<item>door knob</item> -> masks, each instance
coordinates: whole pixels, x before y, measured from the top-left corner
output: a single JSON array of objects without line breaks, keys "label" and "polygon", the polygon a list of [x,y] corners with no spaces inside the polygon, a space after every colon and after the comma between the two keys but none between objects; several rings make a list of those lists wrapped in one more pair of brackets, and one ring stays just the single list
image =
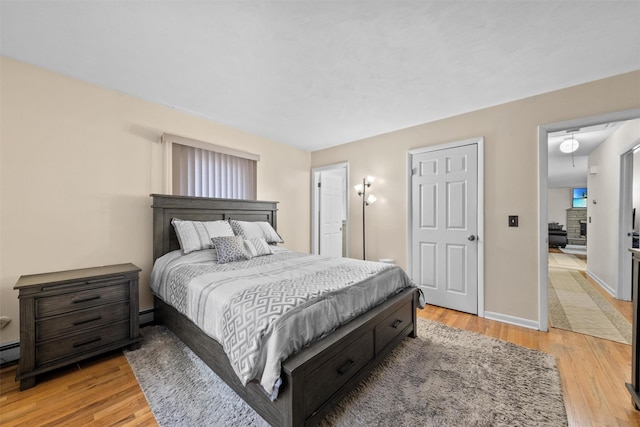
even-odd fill
[{"label": "door knob", "polygon": [[468,238],[469,241],[473,241],[476,240],[476,236],[474,235],[469,235]]}]

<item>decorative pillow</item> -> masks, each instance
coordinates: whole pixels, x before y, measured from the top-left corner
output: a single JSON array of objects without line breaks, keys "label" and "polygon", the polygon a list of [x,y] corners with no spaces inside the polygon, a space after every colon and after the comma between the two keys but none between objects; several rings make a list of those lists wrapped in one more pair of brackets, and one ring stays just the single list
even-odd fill
[{"label": "decorative pillow", "polygon": [[185,254],[195,251],[214,248],[211,238],[223,236],[234,236],[234,233],[227,221],[222,220],[205,222],[181,220],[177,218],[173,218],[171,222],[176,232],[181,248]]},{"label": "decorative pillow", "polygon": [[216,251],[218,260],[218,264],[222,264],[230,262],[246,260],[252,258],[245,248],[244,239],[239,236],[224,236],[220,237],[215,237],[211,239]]},{"label": "decorative pillow", "polygon": [[273,228],[269,222],[252,222],[233,220],[229,220],[232,229],[235,235],[244,237],[246,239],[264,238],[267,243],[285,243],[280,236]]},{"label": "decorative pillow", "polygon": [[249,251],[253,257],[268,255],[273,254],[271,247],[264,238],[260,238],[256,239],[245,239],[245,245],[249,250]]}]

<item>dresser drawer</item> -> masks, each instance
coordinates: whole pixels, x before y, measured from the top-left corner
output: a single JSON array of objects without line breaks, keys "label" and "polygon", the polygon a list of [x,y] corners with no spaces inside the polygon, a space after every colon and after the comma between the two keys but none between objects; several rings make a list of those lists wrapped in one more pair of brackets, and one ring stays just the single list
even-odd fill
[{"label": "dresser drawer", "polygon": [[38,342],[56,337],[68,333],[75,333],[86,329],[90,329],[128,319],[130,314],[128,303],[119,303],[76,311],[63,315],[44,319],[36,322],[36,341]]},{"label": "dresser drawer", "polygon": [[38,366],[64,358],[69,357],[117,342],[121,340],[127,340],[129,337],[129,321],[124,321],[85,331],[85,332],[69,336],[62,337],[59,339],[49,341],[36,345],[36,365]]},{"label": "dresser drawer", "polygon": [[121,301],[125,301],[129,299],[129,287],[127,282],[122,282],[108,286],[96,287],[89,289],[46,297],[36,298],[36,318],[60,314],[83,309]]},{"label": "dresser drawer", "polygon": [[367,363],[373,359],[374,353],[373,332],[369,331],[328,360],[315,370],[305,377],[305,383],[304,397],[305,405],[305,413],[310,414],[318,409],[327,399],[361,370]]},{"label": "dresser drawer", "polygon": [[410,304],[406,304],[397,310],[378,324],[375,329],[375,342],[376,354],[380,351],[404,330],[407,326],[411,324],[413,319],[412,314],[412,307]]}]

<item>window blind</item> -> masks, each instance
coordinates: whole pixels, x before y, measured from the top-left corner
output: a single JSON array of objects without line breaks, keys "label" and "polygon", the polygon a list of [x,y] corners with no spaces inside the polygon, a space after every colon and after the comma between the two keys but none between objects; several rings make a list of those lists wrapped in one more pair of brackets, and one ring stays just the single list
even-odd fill
[{"label": "window blind", "polygon": [[256,184],[257,176],[257,161],[251,159],[218,152],[201,148],[174,143],[172,145],[172,189],[174,195],[205,197],[211,197],[255,200],[257,196]]}]

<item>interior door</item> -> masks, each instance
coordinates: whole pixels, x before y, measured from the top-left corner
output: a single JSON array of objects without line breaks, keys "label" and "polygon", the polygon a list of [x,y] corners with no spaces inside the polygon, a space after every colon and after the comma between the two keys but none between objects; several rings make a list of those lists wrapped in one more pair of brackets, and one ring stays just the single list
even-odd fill
[{"label": "interior door", "polygon": [[319,225],[320,229],[319,250],[320,255],[336,257],[342,257],[343,236],[342,229],[344,189],[343,177],[326,172],[320,173],[320,206]]},{"label": "interior door", "polygon": [[472,144],[413,154],[412,159],[412,178],[411,182],[412,200],[412,242],[411,246],[412,256],[411,272],[413,280],[423,289],[427,303],[474,314],[478,314],[478,230],[478,145]]}]

